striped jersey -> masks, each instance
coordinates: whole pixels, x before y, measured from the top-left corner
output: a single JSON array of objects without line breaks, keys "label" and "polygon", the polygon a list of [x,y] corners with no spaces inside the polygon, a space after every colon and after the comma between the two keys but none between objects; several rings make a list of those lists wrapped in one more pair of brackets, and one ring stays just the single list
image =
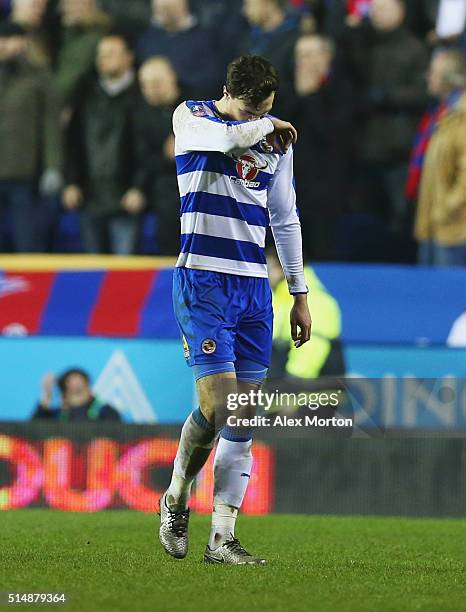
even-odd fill
[{"label": "striped jersey", "polygon": [[181,250],[176,266],[254,277],[268,277],[265,250],[266,231],[270,224],[291,293],[306,292],[303,270],[301,230],[296,204],[293,175],[293,154],[291,146],[285,155],[275,153],[265,137],[275,129],[270,118],[241,122],[223,120],[216,110],[214,101],[186,101],[176,109],[173,118],[176,163],[181,205]]}]

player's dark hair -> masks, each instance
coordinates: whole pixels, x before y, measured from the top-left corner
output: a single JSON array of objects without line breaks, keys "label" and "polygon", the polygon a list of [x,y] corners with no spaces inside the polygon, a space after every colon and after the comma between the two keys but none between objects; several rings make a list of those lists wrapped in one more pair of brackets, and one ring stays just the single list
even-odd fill
[{"label": "player's dark hair", "polygon": [[279,87],[279,80],[277,71],[271,63],[265,59],[259,56],[241,56],[230,63],[227,70],[226,88],[229,94],[234,98],[239,98],[251,103],[256,106],[265,100],[273,93],[277,91]]},{"label": "player's dark hair", "polygon": [[60,375],[57,380],[57,384],[62,394],[66,392],[67,387],[67,383],[70,376],[75,375],[79,375],[85,379],[88,384],[90,383],[90,378],[89,374],[85,371],[79,368],[72,368],[67,370]]}]

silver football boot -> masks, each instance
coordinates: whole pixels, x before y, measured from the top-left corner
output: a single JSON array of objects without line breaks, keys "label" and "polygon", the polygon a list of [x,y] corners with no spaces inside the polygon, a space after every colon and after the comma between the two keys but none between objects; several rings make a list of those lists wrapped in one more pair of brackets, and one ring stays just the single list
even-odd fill
[{"label": "silver football boot", "polygon": [[208,563],[219,564],[253,565],[262,565],[267,563],[267,560],[259,557],[254,556],[247,552],[241,545],[238,539],[232,537],[213,551],[207,544],[204,556],[204,562]]},{"label": "silver football boot", "polygon": [[188,540],[189,508],[181,511],[172,511],[168,506],[166,502],[166,493],[160,498],[159,505],[160,505],[159,512],[161,522],[160,524],[159,535],[160,542],[165,551],[176,559],[184,559],[188,551]]}]

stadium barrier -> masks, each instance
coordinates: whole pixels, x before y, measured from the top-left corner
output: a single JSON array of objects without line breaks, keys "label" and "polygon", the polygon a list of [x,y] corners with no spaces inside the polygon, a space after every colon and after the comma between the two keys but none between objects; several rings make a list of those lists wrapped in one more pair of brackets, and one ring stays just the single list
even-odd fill
[{"label": "stadium barrier", "polygon": [[[9,255],[0,257],[0,360],[3,376],[0,391],[0,421],[26,421],[31,418],[41,393],[41,380],[48,371],[57,374],[72,366],[83,367],[91,376],[94,394],[116,407],[125,422],[141,424],[181,423],[196,403],[192,376],[184,361],[178,328],[173,315],[171,291],[174,260],[148,257],[64,256],[33,256]],[[340,264],[318,264],[313,268],[328,291],[337,301],[342,313],[342,347],[348,376],[369,378],[406,377],[443,379],[448,377],[465,378],[466,348],[451,348],[446,345],[448,336],[465,309],[466,271],[460,268],[441,270],[403,266]],[[410,414],[408,405],[387,417],[395,427],[465,427],[466,414],[460,405],[447,410],[433,406],[422,414],[418,411]],[[53,404],[58,406],[60,399],[55,387]],[[177,380],[177,385],[166,385],[167,380]]]},{"label": "stadium barrier", "polygon": [[[140,257],[70,256],[0,256],[0,334],[11,336],[142,338],[159,340],[180,339],[172,308],[172,291],[173,259]],[[466,270],[459,268],[439,269],[396,265],[316,264],[313,269],[328,291],[337,301],[343,316],[342,340],[346,344],[400,346],[444,346],[454,322],[466,308],[464,289],[466,285]]]},{"label": "stadium barrier", "polygon": [[[244,513],[263,514],[273,512],[331,514],[357,514],[456,517],[463,516],[466,510],[464,476],[466,468],[466,432],[437,436],[431,431],[425,437],[418,431],[380,438],[349,437],[355,434],[350,430],[344,436],[307,435],[259,430],[254,447],[254,467],[243,509]],[[155,511],[159,496],[168,483],[177,445],[179,426],[148,426],[95,423],[84,424],[38,422],[29,423],[0,423],[0,510],[33,507],[46,507],[69,511],[97,511],[109,508],[127,508],[148,512]],[[208,513],[212,507],[212,457],[195,484],[191,507],[195,512]]]}]

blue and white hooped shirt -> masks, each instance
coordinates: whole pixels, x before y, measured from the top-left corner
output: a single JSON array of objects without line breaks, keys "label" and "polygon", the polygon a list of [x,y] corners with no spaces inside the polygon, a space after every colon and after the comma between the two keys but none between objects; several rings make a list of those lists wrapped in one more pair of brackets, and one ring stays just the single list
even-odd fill
[{"label": "blue and white hooped shirt", "polygon": [[265,118],[243,122],[225,121],[218,116],[213,101],[189,101],[181,104],[175,111],[173,118],[176,163],[181,203],[181,252],[176,266],[255,277],[268,277],[265,250],[266,229],[270,224],[291,293],[306,292],[303,270],[301,229],[297,210],[293,176],[293,154],[291,146],[285,155],[275,153],[265,139],[274,129],[271,119]]}]

